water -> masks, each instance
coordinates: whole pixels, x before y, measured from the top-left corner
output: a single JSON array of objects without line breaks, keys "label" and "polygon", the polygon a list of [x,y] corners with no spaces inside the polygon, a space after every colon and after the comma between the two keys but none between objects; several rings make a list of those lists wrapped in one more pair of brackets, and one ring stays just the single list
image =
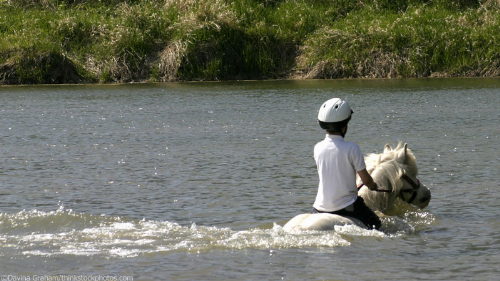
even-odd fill
[{"label": "water", "polygon": [[[145,85],[0,87],[0,264],[1,279],[64,275],[121,277],[125,280],[369,280],[493,280],[499,275],[500,226],[498,219],[499,123],[500,79],[408,79],[398,80],[278,81],[254,82],[163,84]],[[383,218],[383,232],[344,227],[335,232],[284,233],[280,227],[296,214],[310,211],[316,193],[317,177],[311,148],[325,136],[317,126],[316,115],[319,104],[334,96],[346,98],[355,111],[346,139],[359,143],[363,153],[381,152],[385,143],[407,142],[417,158],[421,180],[432,190],[432,200],[425,210],[410,210],[398,216]]]}]

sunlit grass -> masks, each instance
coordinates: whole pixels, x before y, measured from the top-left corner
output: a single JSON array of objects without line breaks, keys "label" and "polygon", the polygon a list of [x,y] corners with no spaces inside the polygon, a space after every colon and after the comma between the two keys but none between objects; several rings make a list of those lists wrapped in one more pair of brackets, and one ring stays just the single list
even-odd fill
[{"label": "sunlit grass", "polygon": [[252,79],[299,78],[386,77],[473,76],[500,76],[500,17],[499,0],[392,0],[365,1],[329,0],[166,0],[162,1],[144,0],[0,0],[0,83],[56,83]]},{"label": "sunlit grass", "polygon": [[303,51],[298,61],[300,67],[310,70],[309,76],[330,78],[341,77],[425,77],[433,75],[462,76],[499,75],[498,63],[500,47],[495,41],[499,38],[500,30],[498,9],[443,9],[436,6],[409,7],[404,13],[373,14],[364,9],[351,14],[342,20],[317,30],[308,37],[303,46]]}]

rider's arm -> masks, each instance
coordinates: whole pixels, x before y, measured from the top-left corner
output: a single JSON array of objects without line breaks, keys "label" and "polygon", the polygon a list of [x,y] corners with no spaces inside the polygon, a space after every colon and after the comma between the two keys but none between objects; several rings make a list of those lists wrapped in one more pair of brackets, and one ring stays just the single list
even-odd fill
[{"label": "rider's arm", "polygon": [[364,185],[368,187],[370,190],[374,190],[377,189],[377,186],[370,174],[368,173],[366,169],[362,169],[364,170],[358,171],[358,174]]}]

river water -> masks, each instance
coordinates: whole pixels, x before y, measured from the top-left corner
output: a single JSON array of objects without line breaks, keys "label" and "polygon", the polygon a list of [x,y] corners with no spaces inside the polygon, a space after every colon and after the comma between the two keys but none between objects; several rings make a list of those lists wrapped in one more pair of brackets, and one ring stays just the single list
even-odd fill
[{"label": "river water", "polygon": [[[500,79],[396,79],[389,80],[282,81],[248,82],[0,87],[0,273],[2,281],[43,276],[113,276],[122,280],[286,280],[490,280],[500,276],[499,170]],[[283,233],[281,226],[293,216],[310,211],[316,194],[317,176],[311,148],[325,136],[317,125],[316,116],[319,106],[330,97],[346,98],[355,112],[346,139],[358,143],[363,153],[382,152],[385,143],[406,142],[417,158],[421,181],[431,189],[433,199],[425,210],[412,209],[393,217],[384,217],[382,231],[368,231],[353,227],[343,227],[334,232]]]}]

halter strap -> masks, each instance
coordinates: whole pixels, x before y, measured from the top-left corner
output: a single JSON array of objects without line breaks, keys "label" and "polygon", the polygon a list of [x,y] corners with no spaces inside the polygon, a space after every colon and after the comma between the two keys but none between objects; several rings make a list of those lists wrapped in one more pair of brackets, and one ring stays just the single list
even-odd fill
[{"label": "halter strap", "polygon": [[[417,183],[414,182],[410,177],[405,174],[403,174],[402,179],[406,180],[412,187],[413,189],[410,191],[413,192],[413,193],[411,197],[407,202],[410,204],[414,201],[417,195],[419,187],[421,186],[420,181],[417,177]],[[403,200],[404,202],[404,198],[402,194],[403,193],[400,193]],[[408,192],[407,190],[406,192]]]}]

